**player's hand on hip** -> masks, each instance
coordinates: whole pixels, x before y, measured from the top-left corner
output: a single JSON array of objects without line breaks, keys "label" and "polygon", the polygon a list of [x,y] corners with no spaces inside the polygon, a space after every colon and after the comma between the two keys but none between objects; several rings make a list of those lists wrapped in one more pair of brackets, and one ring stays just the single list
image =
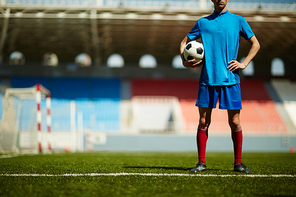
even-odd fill
[{"label": "player's hand on hip", "polygon": [[246,68],[246,65],[235,60],[231,60],[228,64],[229,64],[228,68],[230,71],[234,71],[238,69],[242,69]]}]

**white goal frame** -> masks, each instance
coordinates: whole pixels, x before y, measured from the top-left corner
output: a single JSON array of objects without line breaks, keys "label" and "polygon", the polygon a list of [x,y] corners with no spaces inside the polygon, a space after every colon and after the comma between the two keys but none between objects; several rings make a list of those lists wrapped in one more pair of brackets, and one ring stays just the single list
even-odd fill
[{"label": "white goal frame", "polygon": [[[18,118],[19,114],[15,114],[14,116],[9,117],[9,110],[13,110],[10,107],[8,102],[13,102],[13,97],[16,97],[21,100],[26,99],[35,99],[37,108],[36,113],[36,118],[37,126],[36,124],[37,139],[36,148],[32,152],[47,153],[52,153],[51,142],[51,95],[50,91],[40,84],[36,84],[35,86],[28,88],[7,88],[4,95],[3,100],[3,111],[2,120],[0,123],[0,152],[4,153],[7,152],[21,152],[17,145],[17,141],[19,137],[19,129],[18,131],[19,124],[19,120]],[[47,137],[46,135],[47,143],[47,148],[43,149],[42,146],[42,138],[41,123],[42,121],[41,102],[42,97],[46,99],[46,113],[47,115],[46,119],[47,129]],[[9,134],[13,136],[13,141],[10,150],[3,148],[1,141],[6,140],[2,137],[7,133],[11,133]],[[17,113],[20,109],[20,103],[17,107]],[[12,118],[13,120],[9,120]]]}]

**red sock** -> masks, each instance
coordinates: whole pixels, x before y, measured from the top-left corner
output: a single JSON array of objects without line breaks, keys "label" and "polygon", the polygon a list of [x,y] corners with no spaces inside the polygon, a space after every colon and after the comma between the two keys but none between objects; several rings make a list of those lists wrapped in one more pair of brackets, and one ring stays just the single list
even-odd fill
[{"label": "red sock", "polygon": [[206,146],[207,140],[208,138],[207,129],[198,129],[197,136],[196,138],[197,142],[198,154],[199,162],[202,161],[203,161],[205,165],[206,164],[205,160]]},{"label": "red sock", "polygon": [[235,163],[239,162],[240,163],[241,163],[242,151],[242,145],[243,139],[242,130],[238,131],[232,131],[232,138],[234,149]]}]

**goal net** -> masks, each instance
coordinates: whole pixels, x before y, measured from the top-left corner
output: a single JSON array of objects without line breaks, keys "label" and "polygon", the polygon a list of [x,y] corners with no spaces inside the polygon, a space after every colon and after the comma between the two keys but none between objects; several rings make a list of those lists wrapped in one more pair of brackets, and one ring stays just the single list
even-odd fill
[{"label": "goal net", "polygon": [[178,98],[170,96],[136,96],[132,98],[132,111],[131,118],[132,128],[135,133],[178,133],[182,132],[183,125],[183,121],[182,112]]},{"label": "goal net", "polygon": [[[51,100],[50,93],[46,88],[39,84],[29,88],[7,88],[2,100],[3,105],[2,118],[0,122],[0,152],[4,153],[9,152],[51,152],[50,133],[50,126],[51,122],[50,111]],[[48,141],[45,144],[44,141]],[[45,130],[46,132],[41,132]]]}]

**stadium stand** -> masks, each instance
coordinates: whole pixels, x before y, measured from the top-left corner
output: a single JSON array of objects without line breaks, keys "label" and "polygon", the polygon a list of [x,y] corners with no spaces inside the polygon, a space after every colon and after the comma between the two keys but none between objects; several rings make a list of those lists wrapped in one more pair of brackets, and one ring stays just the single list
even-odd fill
[{"label": "stadium stand", "polygon": [[[37,83],[43,84],[51,90],[52,94],[52,131],[70,131],[70,102],[74,100],[76,104],[76,110],[79,110],[83,115],[83,128],[87,130],[114,132],[119,132],[121,129],[121,111],[120,107],[121,99],[121,82],[119,79],[83,78],[43,78],[11,77],[11,86],[16,88],[26,87],[30,87]],[[241,113],[241,117],[243,128],[246,134],[286,134],[288,131],[286,126],[276,108],[275,102],[270,97],[262,81],[258,80],[243,80],[241,84],[242,90],[242,95],[243,109]],[[131,98],[138,96],[166,96],[178,98],[181,109],[184,122],[183,125],[183,132],[188,133],[194,133],[198,123],[198,111],[194,106],[198,88],[198,80],[194,79],[185,80],[179,79],[142,79],[132,79],[130,83]],[[294,92],[295,85],[287,81],[273,81],[272,83],[284,102],[285,108],[294,123],[296,122],[293,118],[293,111],[296,105],[294,99],[296,96]],[[213,134],[224,134],[229,133],[229,127],[227,123],[227,112],[224,110],[213,110],[211,129]],[[31,129],[28,121],[24,119],[20,124],[23,130],[27,130]]]},{"label": "stadium stand", "polygon": [[169,80],[163,79],[132,79],[131,82],[131,93],[132,97],[135,96],[173,96],[178,98],[182,110],[182,114],[185,121],[184,131],[188,131],[195,130],[196,128],[198,117],[197,111],[195,107],[195,100],[197,96],[198,84],[198,80],[190,79],[192,80],[168,79]]},{"label": "stadium stand", "polygon": [[259,134],[287,134],[287,128],[276,108],[275,102],[271,98],[268,93],[265,87],[263,82],[260,80],[246,80],[241,82],[242,92],[242,98],[243,106],[242,117],[243,127],[245,131],[251,134],[255,134],[259,131]]},{"label": "stadium stand", "polygon": [[272,80],[272,82],[271,83],[274,88],[279,96],[282,102],[283,102],[284,108],[288,114],[295,128],[296,126],[296,119],[295,115],[296,107],[296,83],[288,80]]},{"label": "stadium stand", "polygon": [[183,79],[133,79],[132,78],[131,83],[132,88],[131,93],[132,96],[142,96],[146,95],[153,96],[174,96],[180,99],[196,99],[198,87],[198,80],[194,79],[187,79],[189,80]]},{"label": "stadium stand", "polygon": [[[247,134],[257,134],[261,135],[266,134],[283,134],[287,133],[287,129],[281,117],[277,111],[274,101],[270,97],[266,90],[263,82],[259,80],[243,80],[241,84],[242,90],[242,99],[243,109],[241,113],[241,119],[244,131]],[[182,80],[172,79],[168,80],[162,79],[133,79],[131,83],[132,91],[132,96],[153,96],[157,95],[166,96],[174,96],[178,98],[182,109],[183,117],[185,121],[185,125],[184,129],[186,133],[191,133],[195,132],[198,122],[198,113],[196,108],[194,107],[197,94],[198,84],[198,80]],[[213,110],[211,129],[213,134],[225,134],[230,132],[227,120],[227,112],[224,110]]]},{"label": "stadium stand", "polygon": [[79,110],[83,115],[83,127],[85,130],[115,132],[118,132],[120,128],[120,80],[116,78],[108,78],[104,79],[92,78],[59,78],[17,77],[11,77],[11,86],[14,88],[30,87],[38,83],[39,83],[51,90],[52,96],[52,131],[70,131],[70,102],[75,100],[76,110]]}]

